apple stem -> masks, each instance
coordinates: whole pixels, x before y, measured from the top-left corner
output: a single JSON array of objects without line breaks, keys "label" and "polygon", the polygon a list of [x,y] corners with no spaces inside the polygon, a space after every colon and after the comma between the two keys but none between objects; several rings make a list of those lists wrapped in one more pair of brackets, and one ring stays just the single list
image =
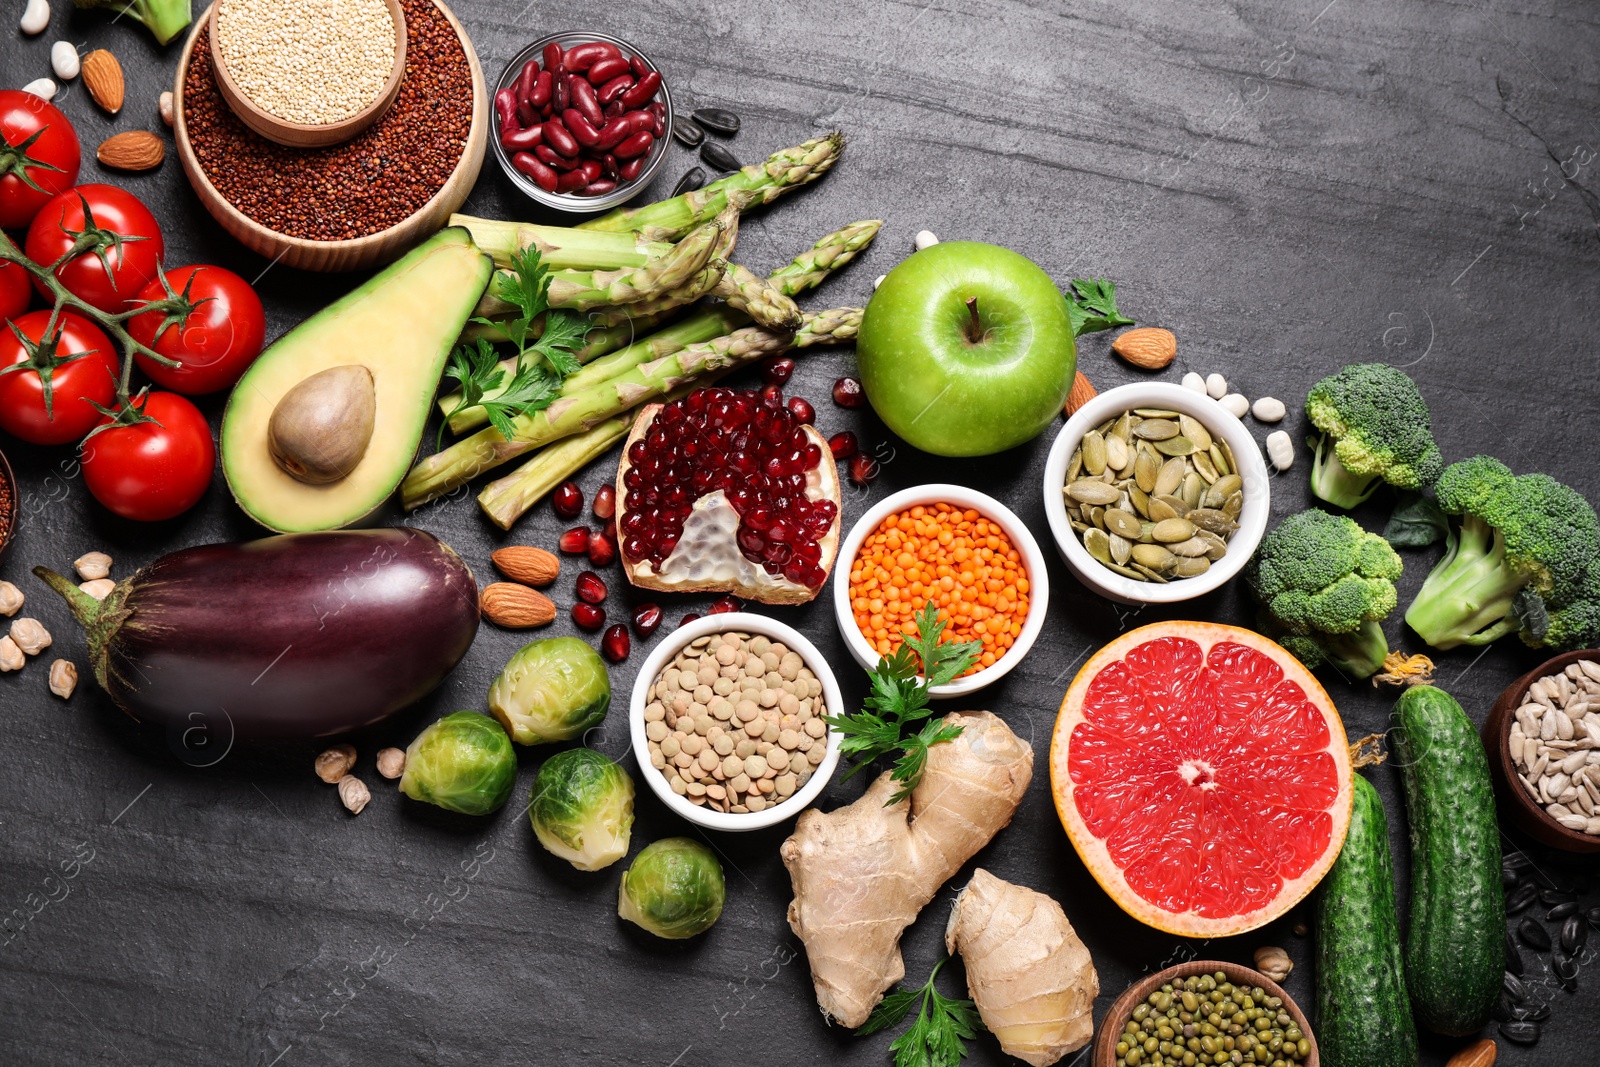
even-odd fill
[{"label": "apple stem", "polygon": [[979,315],[976,297],[970,297],[965,302],[970,314],[970,319],[966,332],[969,343],[976,344],[982,341],[984,332]]}]

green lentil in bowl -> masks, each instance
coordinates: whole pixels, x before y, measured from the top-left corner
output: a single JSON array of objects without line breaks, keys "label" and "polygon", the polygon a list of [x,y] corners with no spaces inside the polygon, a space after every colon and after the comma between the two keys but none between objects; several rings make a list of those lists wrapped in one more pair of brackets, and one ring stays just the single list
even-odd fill
[{"label": "green lentil in bowl", "polygon": [[1165,982],[1134,1009],[1122,1026],[1115,1048],[1117,1067],[1192,1067],[1203,1064],[1249,1064],[1261,1067],[1289,1067],[1305,1063],[1312,1047],[1309,1038],[1299,1029],[1282,1000],[1259,987],[1233,984],[1222,971]]}]

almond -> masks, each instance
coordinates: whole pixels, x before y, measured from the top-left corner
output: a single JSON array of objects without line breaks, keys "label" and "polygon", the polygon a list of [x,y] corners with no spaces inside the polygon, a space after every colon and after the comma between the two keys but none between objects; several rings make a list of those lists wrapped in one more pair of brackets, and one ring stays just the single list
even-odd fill
[{"label": "almond", "polygon": [[160,137],[148,131],[134,130],[116,134],[102,143],[97,150],[97,158],[103,166],[126,171],[144,171],[154,169],[162,163],[165,153],[164,143]]},{"label": "almond", "polygon": [[1069,416],[1076,412],[1081,406],[1097,395],[1097,391],[1091,383],[1081,372],[1077,372],[1064,406],[1065,413]]},{"label": "almond", "polygon": [[1174,334],[1166,329],[1143,327],[1127,331],[1115,338],[1111,349],[1119,356],[1142,369],[1155,370],[1166,368],[1176,356],[1177,343]]},{"label": "almond", "polygon": [[104,48],[86,54],[81,60],[81,77],[93,100],[102,108],[112,114],[118,113],[123,106],[125,94],[125,81],[120,63],[112,53]]},{"label": "almond", "polygon": [[1492,1067],[1496,1059],[1497,1047],[1493,1039],[1483,1039],[1463,1049],[1450,1058],[1446,1067]]},{"label": "almond", "polygon": [[532,586],[544,586],[556,581],[560,568],[560,560],[556,555],[544,549],[530,546],[509,546],[493,551],[491,558],[496,567],[513,580]]},{"label": "almond", "polygon": [[504,628],[519,629],[538,627],[549,624],[555,617],[555,605],[547,596],[523,585],[509,582],[496,582],[487,586],[480,594],[480,611],[490,621]]}]

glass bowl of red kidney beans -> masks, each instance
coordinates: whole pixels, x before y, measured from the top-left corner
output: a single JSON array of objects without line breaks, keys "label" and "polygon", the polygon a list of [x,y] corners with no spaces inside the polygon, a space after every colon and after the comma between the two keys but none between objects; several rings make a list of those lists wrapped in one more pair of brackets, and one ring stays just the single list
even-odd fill
[{"label": "glass bowl of red kidney beans", "polygon": [[501,166],[516,185],[536,201],[562,211],[591,213],[610,209],[631,199],[649,183],[666,155],[673,115],[670,92],[658,68],[637,49],[623,40],[598,32],[567,32],[549,35],[529,45],[507,65],[496,88],[494,153]]}]

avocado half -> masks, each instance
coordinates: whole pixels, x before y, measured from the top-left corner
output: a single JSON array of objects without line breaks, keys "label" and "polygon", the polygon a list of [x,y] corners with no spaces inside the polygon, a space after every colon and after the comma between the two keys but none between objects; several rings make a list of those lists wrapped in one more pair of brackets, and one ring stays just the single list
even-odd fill
[{"label": "avocado half", "polygon": [[[232,391],[223,418],[220,441],[224,473],[236,502],[254,521],[279,532],[319,531],[347,526],[369,515],[395,491],[414,460],[446,360],[493,275],[493,260],[477,248],[464,227],[444,228],[360,286],[284,334],[254,362]],[[268,448],[268,425],[283,395],[313,374],[348,363],[364,365],[372,374],[377,401],[372,435],[361,461],[344,477],[328,484],[306,484],[278,467]]]}]

